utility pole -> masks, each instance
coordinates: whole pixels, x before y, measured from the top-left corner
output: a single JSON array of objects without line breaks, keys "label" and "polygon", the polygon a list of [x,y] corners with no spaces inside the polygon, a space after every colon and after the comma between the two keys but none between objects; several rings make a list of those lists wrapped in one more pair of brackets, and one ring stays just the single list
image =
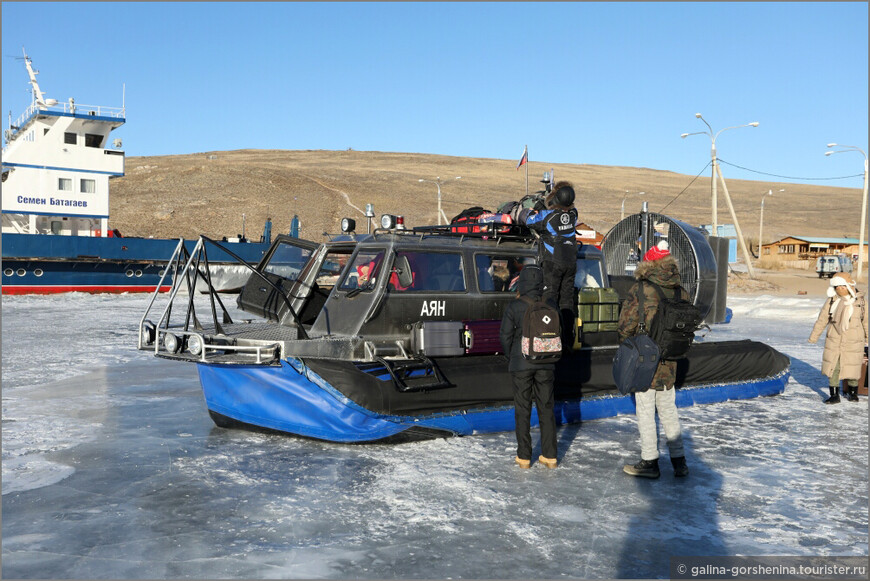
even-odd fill
[{"label": "utility pole", "polygon": [[[867,216],[868,198],[868,159],[866,153],[861,149],[855,146],[832,143],[828,143],[827,148],[839,147],[844,149],[828,151],[824,154],[827,156],[848,151],[856,151],[862,154],[864,161],[863,189],[862,204],[858,252],[859,256],[856,274],[856,281],[860,281],[864,254],[865,232],[865,228]],[[870,288],[870,274],[868,274],[868,287],[864,288]],[[870,253],[870,242],[868,242],[868,253]],[[867,272],[870,273],[870,267]]]},{"label": "utility pole", "polygon": [[718,174],[722,186],[725,199],[734,223],[739,243],[743,252],[750,278],[755,278],[751,262],[751,256],[742,235],[736,215],[718,162],[716,146],[716,140],[723,131],[744,127],[758,127],[759,123],[755,122],[737,126],[727,127],[714,134],[711,125],[702,117],[701,112],[694,115],[708,126],[710,132],[706,131],[681,134],[681,138],[685,138],[690,135],[705,134],[711,138],[711,162],[713,167],[712,174],[712,193],[713,203],[712,208],[713,236],[718,236],[717,199],[717,185],[716,178]]}]

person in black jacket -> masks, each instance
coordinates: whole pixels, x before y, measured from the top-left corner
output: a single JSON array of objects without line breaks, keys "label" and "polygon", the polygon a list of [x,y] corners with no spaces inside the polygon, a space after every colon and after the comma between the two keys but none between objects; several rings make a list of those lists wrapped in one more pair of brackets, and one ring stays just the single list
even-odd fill
[{"label": "person in black jacket", "polygon": [[527,265],[520,273],[516,298],[505,309],[500,328],[500,340],[505,353],[509,360],[509,370],[513,377],[517,448],[516,463],[522,468],[530,468],[532,448],[530,431],[531,411],[533,399],[537,408],[541,435],[541,453],[539,462],[549,468],[557,468],[556,426],[554,412],[554,363],[537,363],[524,358],[521,351],[523,318],[529,305],[518,297],[525,296],[533,300],[541,298],[543,290],[543,271],[538,265]]}]

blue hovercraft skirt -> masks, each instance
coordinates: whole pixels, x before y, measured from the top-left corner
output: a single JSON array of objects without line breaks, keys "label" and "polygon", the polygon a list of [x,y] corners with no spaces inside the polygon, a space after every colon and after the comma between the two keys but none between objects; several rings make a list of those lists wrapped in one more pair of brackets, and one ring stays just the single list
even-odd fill
[{"label": "blue hovercraft skirt", "polygon": [[[333,442],[371,442],[390,438],[407,431],[423,430],[444,435],[467,435],[515,430],[513,404],[410,415],[392,415],[375,412],[360,406],[327,382],[299,359],[291,358],[281,362],[280,367],[198,364],[200,380],[209,411],[243,424]],[[677,390],[676,404],[680,407],[781,394],[790,377],[787,369],[775,376],[733,383],[682,387]],[[635,413],[634,397],[615,394],[594,396],[573,400],[556,400],[554,409],[557,423],[565,424]],[[537,415],[533,410],[532,423],[537,425]]]}]

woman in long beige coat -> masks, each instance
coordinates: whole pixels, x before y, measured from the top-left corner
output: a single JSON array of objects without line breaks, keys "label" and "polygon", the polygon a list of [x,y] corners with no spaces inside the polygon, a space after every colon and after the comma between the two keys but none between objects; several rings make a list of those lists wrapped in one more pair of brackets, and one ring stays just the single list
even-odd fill
[{"label": "woman in long beige coat", "polygon": [[867,308],[864,294],[856,289],[856,284],[848,273],[841,272],[832,277],[828,291],[828,299],[823,306],[809,338],[810,343],[815,343],[827,326],[827,333],[823,355],[822,374],[829,377],[830,398],[825,400],[826,404],[840,403],[839,382],[843,380],[847,388],[844,392],[850,401],[858,401],[857,391],[862,365],[865,360],[864,350],[868,336]]}]

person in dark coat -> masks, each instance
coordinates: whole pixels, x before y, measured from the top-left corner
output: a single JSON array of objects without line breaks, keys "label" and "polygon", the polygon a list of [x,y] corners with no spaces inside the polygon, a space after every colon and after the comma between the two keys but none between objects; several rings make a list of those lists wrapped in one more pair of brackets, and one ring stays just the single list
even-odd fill
[{"label": "person in dark coat", "polygon": [[544,274],[544,296],[557,304],[562,314],[562,327],[565,332],[563,343],[567,346],[572,344],[573,340],[574,319],[576,315],[576,300],[574,292],[574,280],[576,272],[577,244],[575,232],[579,212],[574,208],[575,192],[570,182],[563,181],[554,184],[552,194],[549,198],[549,207],[530,214],[526,219],[526,225],[540,234],[541,262]]},{"label": "person in dark coat", "polygon": [[[634,465],[624,465],[624,471],[631,475],[657,479],[660,475],[658,463],[658,433],[655,416],[657,412],[665,433],[675,476],[682,477],[688,475],[682,440],[682,432],[675,401],[676,361],[661,360],[649,390],[635,393],[636,413],[641,443],[641,460]],[[643,320],[648,331],[659,304],[659,296],[652,284],[660,286],[666,298],[673,298],[680,286],[680,277],[677,263],[671,255],[666,241],[661,241],[647,252],[633,274],[637,280],[652,283],[643,285],[644,297],[644,309]],[[639,283],[635,283],[631,288],[620,313],[618,332],[620,342],[639,333],[641,319],[638,299]]]},{"label": "person in dark coat", "polygon": [[518,282],[517,297],[506,308],[501,322],[500,339],[504,352],[508,358],[514,386],[514,395],[517,450],[515,461],[521,468],[529,468],[531,463],[532,447],[530,428],[532,401],[536,404],[541,434],[541,453],[539,462],[549,468],[557,468],[556,426],[554,412],[554,363],[539,363],[525,359],[521,351],[523,319],[529,304],[518,297],[524,296],[534,300],[542,298],[543,272],[539,266],[529,265],[521,270]]}]

